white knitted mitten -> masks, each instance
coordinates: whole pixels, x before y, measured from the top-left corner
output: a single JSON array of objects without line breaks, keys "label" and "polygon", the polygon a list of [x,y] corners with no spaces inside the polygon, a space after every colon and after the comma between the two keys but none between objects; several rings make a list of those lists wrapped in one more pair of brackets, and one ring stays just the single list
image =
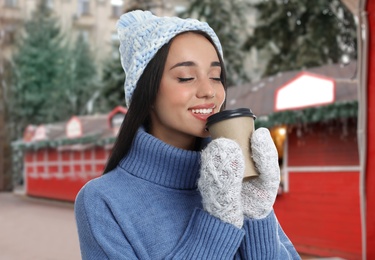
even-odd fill
[{"label": "white knitted mitten", "polygon": [[251,145],[254,163],[259,173],[259,177],[255,177],[246,182],[243,183],[242,190],[242,199],[244,214],[248,217],[258,219],[266,217],[271,211],[276,198],[280,180],[280,171],[278,161],[278,153],[269,131],[265,128],[259,128],[252,134]]},{"label": "white knitted mitten", "polygon": [[203,208],[209,213],[225,222],[230,223],[240,228],[242,227],[244,218],[241,201],[241,192],[242,180],[244,172],[244,159],[239,145],[234,141],[223,138],[218,138],[209,143],[207,147],[202,151],[200,177],[198,181],[198,188],[202,197]]}]

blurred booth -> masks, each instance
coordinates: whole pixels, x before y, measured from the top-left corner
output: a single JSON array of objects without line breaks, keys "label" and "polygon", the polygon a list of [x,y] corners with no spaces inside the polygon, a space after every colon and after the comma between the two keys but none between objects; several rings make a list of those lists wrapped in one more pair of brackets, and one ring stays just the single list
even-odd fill
[{"label": "blurred booth", "polygon": [[26,128],[22,142],[18,145],[22,147],[24,156],[24,183],[26,195],[46,198],[73,201],[81,187],[89,180],[101,175],[118,131],[127,111],[124,107],[118,106],[107,115],[73,116],[66,122],[55,123],[36,126],[31,125]]},{"label": "blurred booth", "polygon": [[231,109],[241,107],[249,107],[257,117],[255,127],[268,127],[278,150],[281,175],[281,185],[274,209],[282,226],[299,252],[313,255],[341,257],[345,259],[361,259],[361,221],[359,191],[360,168],[357,135],[358,100],[357,96],[358,86],[356,75],[357,65],[355,61],[345,65],[334,64],[306,70],[285,72],[253,83],[228,89],[227,107]]}]

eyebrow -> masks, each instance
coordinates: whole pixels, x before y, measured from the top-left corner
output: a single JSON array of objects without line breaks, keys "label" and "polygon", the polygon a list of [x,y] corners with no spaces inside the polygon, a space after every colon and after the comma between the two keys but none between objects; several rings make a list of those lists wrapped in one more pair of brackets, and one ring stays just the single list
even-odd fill
[{"label": "eyebrow", "polygon": [[[198,65],[194,62],[190,61],[184,61],[186,62],[181,62],[176,64],[169,69],[171,70],[177,67],[181,67],[185,66],[189,67],[193,66],[197,66]],[[221,67],[221,66],[220,62],[214,61],[215,62],[211,62],[211,67]]]}]

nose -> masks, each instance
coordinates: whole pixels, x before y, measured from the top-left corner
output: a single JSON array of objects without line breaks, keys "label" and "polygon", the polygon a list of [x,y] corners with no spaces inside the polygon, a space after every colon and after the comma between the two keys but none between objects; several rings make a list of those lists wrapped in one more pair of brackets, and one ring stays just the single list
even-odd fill
[{"label": "nose", "polygon": [[209,80],[209,78],[207,79],[202,80],[201,84],[198,86],[197,95],[198,98],[204,98],[209,99],[214,98],[216,94],[216,90],[213,85],[210,78]]}]

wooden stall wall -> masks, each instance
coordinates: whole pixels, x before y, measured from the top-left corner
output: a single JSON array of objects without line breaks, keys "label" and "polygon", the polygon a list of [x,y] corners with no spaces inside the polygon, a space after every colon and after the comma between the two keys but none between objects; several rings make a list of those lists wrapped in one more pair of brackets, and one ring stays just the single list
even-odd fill
[{"label": "wooden stall wall", "polygon": [[314,255],[329,256],[335,256],[353,260],[361,258],[361,228],[359,196],[359,163],[356,130],[356,120],[348,120],[326,124],[322,123],[289,129],[287,140],[287,156],[286,169],[288,173],[289,191],[278,196],[275,206],[276,213],[284,229],[296,247],[298,251]]},{"label": "wooden stall wall", "polygon": [[50,149],[40,149],[35,151],[31,150],[25,152],[24,163],[26,195],[69,201],[73,201],[81,187],[88,181],[102,174],[109,151],[101,147],[90,147],[92,148],[75,150],[69,149],[64,150]]}]

